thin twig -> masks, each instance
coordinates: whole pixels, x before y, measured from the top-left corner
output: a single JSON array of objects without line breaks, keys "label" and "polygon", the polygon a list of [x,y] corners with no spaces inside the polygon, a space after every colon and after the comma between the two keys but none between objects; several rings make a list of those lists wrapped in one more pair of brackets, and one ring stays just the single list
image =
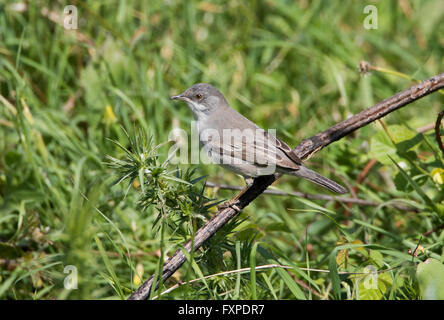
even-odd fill
[{"label": "thin twig", "polygon": [[[373,201],[356,198],[333,196],[321,194],[311,194],[294,191],[284,191],[272,189],[267,189],[262,193],[267,194],[281,196],[289,196],[289,195],[303,198],[311,200],[318,200],[335,201],[344,203],[348,203],[366,206],[379,206],[385,204],[380,202]],[[210,182],[206,182],[205,186],[207,187],[224,189],[229,190],[241,190],[244,188],[240,186],[234,186],[223,184],[217,184]],[[386,203],[398,209],[406,211],[416,212],[419,210],[412,207],[401,203],[397,203],[392,201]]]},{"label": "thin twig", "polygon": [[427,231],[422,234],[424,236],[428,236],[433,233],[439,230],[444,229],[444,224],[443,224],[441,225],[440,225],[432,229]]},{"label": "thin twig", "polygon": [[[444,73],[432,77],[401,92],[359,113],[308,139],[304,140],[297,146],[293,150],[300,159],[307,160],[316,153],[333,142],[338,140],[374,121],[398,109],[438,90],[444,87]],[[194,239],[194,245],[192,249],[191,240],[185,244],[184,249],[190,252],[197,249],[209,238],[213,235],[228,222],[240,212],[230,207],[220,210],[203,226],[196,233]],[[257,177],[252,185],[238,200],[237,207],[241,210],[266,190],[281,174]],[[175,254],[168,259],[163,267],[162,278],[163,282],[171,276],[186,260],[186,256],[182,250],[177,250]],[[149,295],[152,287],[157,288],[159,282],[153,283],[153,276],[151,276],[128,298],[132,300],[141,300],[146,299]]]},{"label": "thin twig", "polygon": [[313,294],[322,299],[327,299],[328,301],[328,294],[327,297],[323,295],[319,292],[309,286],[302,280],[297,278],[293,275],[292,276],[293,280],[298,283],[301,287],[308,291],[311,291]]},{"label": "thin twig", "polygon": [[[352,193],[353,198],[357,198],[358,186],[362,184],[371,168],[377,163],[377,159],[371,159],[360,173],[357,178],[356,180],[356,184],[351,188],[350,189]],[[344,213],[344,216],[348,218],[350,215],[351,202],[347,203],[347,208]],[[344,222],[345,226],[349,224],[349,220],[348,219]]]},{"label": "thin twig", "polygon": [[439,146],[439,147],[443,154],[444,156],[444,147],[443,142],[441,138],[440,131],[440,127],[441,121],[444,116],[444,110],[440,112],[437,118],[435,126],[435,138]]},{"label": "thin twig", "polygon": [[423,126],[416,129],[417,132],[420,133],[424,133],[428,131],[433,130],[435,127],[435,123],[430,123],[428,124]]}]

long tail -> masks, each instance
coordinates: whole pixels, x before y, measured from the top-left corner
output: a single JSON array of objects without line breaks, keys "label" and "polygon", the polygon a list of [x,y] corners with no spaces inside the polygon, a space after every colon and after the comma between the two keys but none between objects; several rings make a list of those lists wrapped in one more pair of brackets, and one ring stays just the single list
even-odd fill
[{"label": "long tail", "polygon": [[347,189],[346,189],[337,183],[327,178],[322,176],[314,171],[311,170],[301,165],[300,164],[300,168],[297,170],[289,172],[286,172],[286,173],[300,177],[308,180],[328,189],[331,191],[341,194],[347,193]]}]

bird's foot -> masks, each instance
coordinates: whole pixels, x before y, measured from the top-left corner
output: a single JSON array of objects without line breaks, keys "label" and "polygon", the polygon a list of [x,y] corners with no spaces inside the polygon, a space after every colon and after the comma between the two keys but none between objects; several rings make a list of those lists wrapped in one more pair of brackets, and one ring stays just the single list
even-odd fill
[{"label": "bird's foot", "polygon": [[234,210],[238,213],[242,210],[238,207],[239,201],[238,199],[232,199],[234,200],[227,201],[220,205],[218,208],[220,210],[228,208],[232,208]]}]

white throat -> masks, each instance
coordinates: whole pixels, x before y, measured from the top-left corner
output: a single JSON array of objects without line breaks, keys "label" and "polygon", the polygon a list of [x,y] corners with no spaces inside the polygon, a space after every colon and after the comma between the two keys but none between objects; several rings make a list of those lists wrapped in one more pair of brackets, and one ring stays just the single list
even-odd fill
[{"label": "white throat", "polygon": [[207,119],[208,115],[203,111],[207,110],[207,108],[205,105],[192,101],[188,102],[187,102],[192,112],[195,119],[195,120],[200,121]]}]

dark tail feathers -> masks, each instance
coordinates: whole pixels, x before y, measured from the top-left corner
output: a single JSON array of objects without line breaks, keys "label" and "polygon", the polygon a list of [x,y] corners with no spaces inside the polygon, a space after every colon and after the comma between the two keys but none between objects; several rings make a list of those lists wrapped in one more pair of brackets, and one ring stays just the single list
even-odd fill
[{"label": "dark tail feathers", "polygon": [[337,183],[327,178],[322,176],[314,171],[311,170],[301,165],[299,169],[294,171],[288,172],[289,174],[297,176],[308,180],[328,189],[331,191],[341,194],[348,193],[347,189],[346,189]]}]

